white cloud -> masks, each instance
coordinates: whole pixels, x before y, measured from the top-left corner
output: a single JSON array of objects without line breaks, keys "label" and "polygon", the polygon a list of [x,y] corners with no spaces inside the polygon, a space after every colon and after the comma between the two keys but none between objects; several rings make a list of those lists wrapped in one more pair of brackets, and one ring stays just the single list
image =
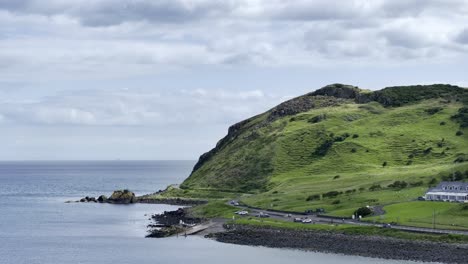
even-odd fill
[{"label": "white cloud", "polygon": [[149,90],[137,92],[131,89],[102,92],[98,90],[85,90],[69,92],[43,98],[34,102],[11,102],[0,106],[0,117],[2,116],[11,123],[26,124],[58,125],[113,126],[162,126],[170,124],[188,125],[213,124],[219,123],[228,125],[258,113],[280,102],[281,98],[265,95],[263,91],[257,90],[234,92],[224,90],[210,91],[199,89],[192,91],[183,90],[162,92]]}]

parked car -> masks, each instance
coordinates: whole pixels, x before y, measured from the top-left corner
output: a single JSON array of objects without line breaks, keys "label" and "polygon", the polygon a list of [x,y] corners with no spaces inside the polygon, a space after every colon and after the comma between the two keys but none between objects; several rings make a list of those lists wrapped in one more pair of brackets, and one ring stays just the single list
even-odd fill
[{"label": "parked car", "polygon": [[383,223],[382,228],[391,228],[392,227],[391,224],[390,224],[386,223],[388,224],[384,224]]},{"label": "parked car", "polygon": [[241,211],[234,212],[237,214],[240,215],[247,215],[248,213],[248,211],[243,210]]},{"label": "parked car", "polygon": [[302,222],[302,218],[294,218],[293,221],[296,222]]},{"label": "parked car", "polygon": [[289,218],[293,216],[290,214],[287,214],[284,216]]},{"label": "parked car", "polygon": [[306,218],[302,220],[302,223],[307,224],[308,223],[312,223],[312,219],[308,218]]},{"label": "parked car", "polygon": [[270,215],[266,213],[260,212],[261,213],[255,216],[261,218],[266,218],[270,217]]}]

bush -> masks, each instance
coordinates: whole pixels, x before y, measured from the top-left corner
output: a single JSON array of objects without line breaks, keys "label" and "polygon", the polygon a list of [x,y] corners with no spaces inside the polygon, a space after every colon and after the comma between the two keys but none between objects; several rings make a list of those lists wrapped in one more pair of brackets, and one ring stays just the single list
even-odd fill
[{"label": "bush", "polygon": [[468,161],[468,155],[466,154],[460,154],[462,155],[458,155],[456,159],[455,158],[454,163],[461,163],[467,161]]},{"label": "bush", "polygon": [[334,200],[332,203],[333,205],[340,204],[340,200]]},{"label": "bush", "polygon": [[423,181],[420,181],[416,182],[410,183],[408,184],[412,187],[416,187],[421,186],[423,185]]},{"label": "bush", "polygon": [[460,130],[456,132],[456,136],[462,136],[464,134],[463,131]]},{"label": "bush", "polygon": [[359,216],[365,217],[371,215],[373,214],[371,213],[373,213],[371,209],[367,207],[360,207],[362,208],[358,208],[354,213],[354,215]]},{"label": "bush", "polygon": [[433,115],[441,111],[442,110],[444,109],[440,107],[434,107],[432,108],[427,109],[424,111],[430,115]]},{"label": "bush", "polygon": [[352,138],[358,138],[360,136],[357,134],[353,134]]},{"label": "bush", "polygon": [[347,139],[350,135],[349,133],[345,133],[341,135],[334,138],[334,141],[337,142],[341,142]]},{"label": "bush", "polygon": [[321,115],[315,116],[313,117],[308,120],[309,123],[317,123],[322,121],[326,119],[328,117],[324,114],[319,114]]},{"label": "bush", "polygon": [[329,150],[333,145],[334,141],[331,139],[326,139],[321,145],[317,147],[314,153],[315,154],[321,156],[325,156]]},{"label": "bush", "polygon": [[455,120],[460,123],[460,127],[463,128],[468,127],[468,107],[463,107],[458,110],[458,113],[451,117],[451,119]]},{"label": "bush", "polygon": [[433,178],[429,181],[428,185],[429,183],[429,186],[432,186],[437,184],[437,179]]},{"label": "bush", "polygon": [[337,196],[343,193],[341,192],[335,191],[332,191],[322,194],[322,197],[327,198],[332,198]]},{"label": "bush", "polygon": [[430,148],[425,149],[423,153],[426,155],[428,155],[430,153],[432,153],[430,152],[434,149],[432,147],[428,147]]},{"label": "bush", "polygon": [[402,189],[407,187],[408,185],[409,184],[404,181],[395,181],[395,182],[387,186],[390,188],[401,189]]},{"label": "bush", "polygon": [[446,125],[446,123],[447,122],[443,121],[441,122],[440,123],[441,127],[442,126]]},{"label": "bush", "polygon": [[352,189],[351,190],[347,190],[346,189],[345,194],[350,194],[356,192],[356,189]]},{"label": "bush", "polygon": [[388,165],[387,161],[384,161],[382,165],[382,167],[386,167]]},{"label": "bush", "polygon": [[356,153],[357,152],[356,148],[352,148],[351,151],[352,153]]},{"label": "bush", "polygon": [[370,191],[374,191],[382,189],[382,188],[380,184],[375,184],[370,187],[369,188]]},{"label": "bush", "polygon": [[340,177],[340,175],[337,175],[333,177],[334,180],[337,179],[341,178]]},{"label": "bush", "polygon": [[315,195],[311,195],[307,197],[306,201],[320,200],[320,195],[318,194],[313,194]]}]

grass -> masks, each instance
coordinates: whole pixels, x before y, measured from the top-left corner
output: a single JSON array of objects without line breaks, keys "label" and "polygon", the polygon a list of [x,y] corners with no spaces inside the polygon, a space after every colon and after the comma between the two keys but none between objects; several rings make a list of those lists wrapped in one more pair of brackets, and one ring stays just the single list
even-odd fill
[{"label": "grass", "polygon": [[415,233],[388,228],[364,226],[358,226],[346,224],[306,224],[282,221],[281,220],[267,219],[241,218],[230,222],[230,224],[249,225],[263,227],[296,230],[324,231],[327,232],[341,233],[349,235],[364,235],[383,236],[411,240],[420,240],[438,242],[461,243],[468,243],[468,236],[463,235],[445,234],[433,234]]},{"label": "grass", "polygon": [[383,207],[387,214],[381,217],[377,217],[365,218],[372,221],[374,220],[378,222],[393,222],[404,225],[412,226],[429,227],[429,228],[433,227],[433,222],[434,218],[433,215],[435,212],[435,227],[443,229],[455,229],[468,230],[468,209],[466,209],[464,204],[441,202],[417,201],[413,202],[399,203]]},{"label": "grass", "polygon": [[217,217],[231,219],[235,212],[239,210],[238,208],[231,206],[226,204],[226,200],[213,200],[208,203],[203,205],[196,206],[189,209],[191,214],[196,217],[207,218],[219,218]]}]

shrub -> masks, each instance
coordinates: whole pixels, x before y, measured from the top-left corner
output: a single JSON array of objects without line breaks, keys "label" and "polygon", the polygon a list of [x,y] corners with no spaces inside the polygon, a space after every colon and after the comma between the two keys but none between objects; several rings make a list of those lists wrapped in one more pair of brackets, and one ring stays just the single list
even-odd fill
[{"label": "shrub", "polygon": [[446,123],[447,122],[443,121],[441,122],[440,123],[441,127],[442,126],[446,125]]},{"label": "shrub", "polygon": [[456,132],[456,136],[462,136],[464,134],[463,131],[460,130]]},{"label": "shrub", "polygon": [[346,190],[345,192],[346,194],[350,194],[356,192],[356,189],[349,189],[351,190]]},{"label": "shrub", "polygon": [[332,198],[337,196],[343,193],[341,192],[335,191],[332,191],[322,194],[322,197],[327,198],[325,197],[329,198]]},{"label": "shrub", "polygon": [[432,108],[427,109],[424,111],[430,115],[433,115],[441,111],[442,110],[444,109],[440,107],[434,107]]},{"label": "shrub", "polygon": [[326,139],[322,144],[317,147],[314,153],[315,154],[321,156],[325,156],[329,150],[333,145],[334,141],[330,139]]},{"label": "shrub", "polygon": [[437,184],[437,179],[433,178],[429,181],[428,185],[429,183],[429,186],[432,186]]},{"label": "shrub", "polygon": [[353,134],[352,138],[358,138],[360,136],[357,134]]},{"label": "shrub", "polygon": [[315,195],[311,195],[307,197],[306,201],[320,200],[320,195],[318,194],[313,194]]},{"label": "shrub", "polygon": [[390,188],[401,189],[406,188],[408,184],[404,181],[395,181],[395,182],[387,186]]},{"label": "shrub", "polygon": [[334,200],[332,203],[333,205],[340,204],[340,200]]},{"label": "shrub", "polygon": [[360,207],[362,208],[358,208],[354,213],[354,215],[359,216],[365,217],[371,215],[373,214],[371,213],[373,213],[371,209],[367,207]]},{"label": "shrub", "polygon": [[337,179],[341,178],[340,177],[340,175],[337,175],[333,177],[334,180]]},{"label": "shrub", "polygon": [[413,161],[412,160],[408,160],[406,164],[406,165],[410,166],[408,165],[412,165]]},{"label": "shrub", "polygon": [[363,191],[366,189],[364,187],[360,187],[358,190],[362,192]]},{"label": "shrub", "polygon": [[429,155],[427,154],[431,153],[432,149],[433,151],[432,147],[428,147],[430,148],[425,149],[423,153],[426,155]]},{"label": "shrub", "polygon": [[460,154],[462,155],[458,155],[456,159],[455,158],[454,163],[461,163],[467,161],[468,161],[468,155],[466,154]]},{"label": "shrub", "polygon": [[458,110],[458,113],[451,117],[451,119],[453,119],[460,123],[460,127],[463,128],[468,127],[468,107],[463,107]]},{"label": "shrub", "polygon": [[321,115],[315,116],[313,117],[308,120],[309,123],[317,123],[322,121],[326,119],[328,117],[324,114],[319,114]]},{"label": "shrub", "polygon": [[370,188],[369,186],[369,190],[372,191],[383,189],[382,188],[380,184],[373,184]]},{"label": "shrub", "polygon": [[387,161],[384,161],[382,165],[382,167],[386,167],[388,165]]},{"label": "shrub", "polygon": [[356,148],[352,148],[351,151],[352,153],[356,153],[357,152]]},{"label": "shrub", "polygon": [[416,187],[421,186],[423,185],[423,181],[419,181],[417,182],[413,182],[408,184],[412,187]]},{"label": "shrub", "polygon": [[341,142],[347,139],[350,135],[349,133],[345,133],[341,135],[334,138],[334,141],[337,142]]}]

